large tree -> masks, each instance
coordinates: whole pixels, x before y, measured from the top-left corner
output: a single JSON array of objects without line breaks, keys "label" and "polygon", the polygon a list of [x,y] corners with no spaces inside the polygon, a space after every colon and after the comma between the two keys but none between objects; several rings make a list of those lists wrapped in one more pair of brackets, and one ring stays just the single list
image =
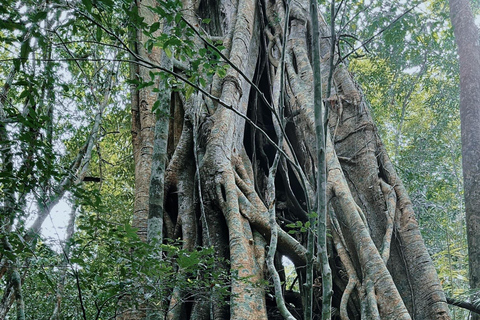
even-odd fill
[{"label": "large tree", "polygon": [[[311,52],[313,31],[307,2],[252,1],[242,0],[236,2],[184,1],[179,22],[194,31],[190,43],[200,55],[206,51],[229,65],[225,75],[201,76],[201,81],[192,74],[191,61],[173,63],[173,70],[167,67],[160,56],[178,57],[183,54],[149,47],[143,39],[145,31],[136,37],[136,51],[132,53],[140,69],[135,74],[147,81],[148,69],[172,73],[179,79],[198,79],[188,84],[197,90],[184,92],[172,91],[171,99],[164,99],[165,84],[143,88],[133,95],[134,151],[136,162],[136,205],[134,223],[143,235],[159,224],[147,222],[163,215],[165,236],[169,238],[181,237],[185,247],[214,246],[217,255],[230,261],[218,267],[229,268],[232,274],[230,304],[221,304],[205,297],[192,300],[186,299],[189,293],[175,290],[170,303],[168,318],[262,319],[273,318],[275,313],[269,306],[269,289],[260,284],[274,276],[265,269],[265,255],[272,235],[278,236],[277,268],[281,257],[286,257],[294,263],[300,284],[301,299],[293,292],[284,292],[291,312],[308,307],[309,302],[303,294],[307,286],[321,287],[321,270],[315,267],[315,283],[307,283],[306,266],[316,261],[307,259],[307,234],[300,232],[290,235],[293,223],[310,233],[309,217],[315,210],[317,163],[313,92],[314,79]],[[322,76],[326,89],[330,82],[332,87],[328,102],[329,113],[326,147],[327,158],[330,243],[330,263],[333,269],[333,305],[342,318],[387,319],[449,319],[445,298],[430,258],[423,243],[409,198],[385,151],[360,88],[346,68],[331,51],[330,26],[319,15],[321,44]],[[162,98],[157,109],[170,110],[168,138],[154,133],[153,97],[158,90]],[[148,23],[159,21],[151,12],[161,12],[153,3],[136,3]],[[163,202],[158,200],[159,193],[148,192],[151,184],[160,182],[164,164],[165,169]],[[152,167],[152,159],[168,143],[168,161]],[[277,177],[270,174],[276,152],[281,155]],[[314,302],[322,299],[321,290],[315,290]],[[165,206],[149,206],[147,198]],[[319,303],[314,303],[314,314],[320,314]],[[276,220],[269,221],[269,213],[273,208]],[[219,40],[224,44],[220,51],[214,48]],[[331,65],[336,67],[329,78]]]}]

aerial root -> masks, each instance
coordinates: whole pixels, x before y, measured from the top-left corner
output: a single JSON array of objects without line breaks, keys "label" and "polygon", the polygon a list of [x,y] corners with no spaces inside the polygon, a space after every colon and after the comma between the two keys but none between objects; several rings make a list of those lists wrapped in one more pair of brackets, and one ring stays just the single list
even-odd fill
[{"label": "aerial root", "polygon": [[381,250],[381,255],[386,265],[388,261],[390,253],[390,249],[395,219],[396,205],[397,199],[395,191],[393,187],[386,183],[383,179],[379,178],[380,186],[386,200],[386,205],[387,209],[385,213],[386,215],[386,230]]},{"label": "aerial root", "polygon": [[[337,226],[342,223],[341,227],[349,232],[348,236],[352,238],[355,244],[352,248],[350,243],[348,248],[353,251],[351,256],[344,253],[340,256],[346,267],[349,263],[347,258],[359,260],[355,264],[357,273],[362,276],[361,282],[356,285],[359,295],[362,318],[371,319],[379,319],[379,313],[386,319],[410,319],[408,312],[394,283],[391,275],[386,266],[385,258],[388,258],[389,249],[383,250],[384,255],[382,256],[372,239],[362,211],[355,201],[342,172],[331,169],[340,167],[331,140],[327,138],[327,167],[330,173],[328,179],[333,189],[333,193],[338,201],[338,208],[342,212]],[[387,208],[394,209],[394,199],[391,193],[389,193]],[[386,248],[390,246],[392,226],[387,233],[388,240]],[[342,253],[342,246],[348,247],[340,241],[336,241],[335,245],[339,247]],[[355,278],[352,272],[347,270],[349,277]],[[347,316],[344,308],[343,317]],[[386,191],[392,189],[386,187]]]},{"label": "aerial root", "polygon": [[361,318],[376,319],[380,319],[375,292],[374,282],[365,273],[364,276],[363,283],[360,281],[348,251],[346,248],[346,242],[339,223],[335,215],[331,215],[333,232],[332,233],[334,245],[338,255],[345,269],[348,279],[347,285],[343,293],[340,304],[340,316],[342,320],[349,320],[347,305],[354,289],[357,288],[359,295],[361,306]]},{"label": "aerial root", "polygon": [[346,248],[345,240],[342,233],[339,223],[334,213],[331,217],[333,231],[332,229],[333,240],[337,252],[348,276],[348,282],[346,287],[343,293],[340,304],[340,316],[342,320],[349,320],[347,308],[347,305],[354,288],[359,286],[359,280],[352,262]]},{"label": "aerial root", "polygon": [[275,45],[279,48],[282,48],[279,37],[274,36],[266,27],[265,32],[265,33],[269,41],[268,44],[267,50],[270,63],[276,68],[278,68],[279,64],[279,58],[275,58],[273,54],[273,49]]},{"label": "aerial root", "polygon": [[375,285],[373,281],[374,280],[367,278],[369,279],[364,280],[364,283],[366,294],[368,310],[368,319],[377,320],[381,320],[378,308],[378,305],[375,293]]}]

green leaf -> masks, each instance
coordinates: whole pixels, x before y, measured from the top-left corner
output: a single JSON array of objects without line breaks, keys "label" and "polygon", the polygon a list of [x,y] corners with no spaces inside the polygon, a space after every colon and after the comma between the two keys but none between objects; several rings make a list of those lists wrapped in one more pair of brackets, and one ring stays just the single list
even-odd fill
[{"label": "green leaf", "polygon": [[82,2],[84,5],[87,11],[90,12],[92,11],[92,6],[93,8],[92,1],[90,0],[82,0]]},{"label": "green leaf", "polygon": [[70,258],[70,260],[69,260],[71,264],[75,264],[82,265],[84,264],[84,260],[79,258]]},{"label": "green leaf", "polygon": [[153,106],[152,107],[152,113],[156,114],[158,112],[160,104],[160,100],[156,100]]},{"label": "green leaf", "polygon": [[151,86],[154,84],[154,81],[150,81],[146,82],[142,82],[138,84],[137,89],[138,90]]},{"label": "green leaf", "polygon": [[150,27],[149,33],[150,31],[150,33],[154,33],[156,31],[160,28],[160,23],[158,22],[153,23]]},{"label": "green leaf", "polygon": [[199,262],[199,261],[198,257],[190,255],[184,254],[185,255],[181,255],[177,260],[178,265],[182,268],[185,269],[187,269],[193,266],[197,266]]},{"label": "green leaf", "polygon": [[112,0],[97,0],[97,4],[101,7],[108,10],[112,9],[114,6],[114,1]]},{"label": "green leaf", "polygon": [[45,19],[46,19],[47,15],[47,12],[45,11],[40,11],[33,15],[32,20],[32,22],[36,22],[41,21]]},{"label": "green leaf", "polygon": [[179,13],[177,13],[175,17],[175,23],[177,23],[177,24],[181,21],[182,15]]},{"label": "green leaf", "polygon": [[318,216],[316,212],[312,212],[308,214],[308,217],[311,218],[317,218]]},{"label": "green leaf", "polygon": [[172,52],[169,47],[165,47],[164,50],[164,51],[167,56],[167,57],[171,58],[172,56]]},{"label": "green leaf", "polygon": [[194,93],[196,89],[193,87],[189,85],[187,85],[187,88],[185,94],[185,99],[188,100],[190,96]]},{"label": "green leaf", "polygon": [[22,30],[24,29],[24,25],[21,24],[13,21],[0,19],[0,29],[4,29],[12,31],[15,30]]},{"label": "green leaf", "polygon": [[29,53],[31,52],[31,48],[29,44],[29,41],[26,41],[22,43],[20,53],[21,63],[24,64],[28,58]]},{"label": "green leaf", "polygon": [[146,47],[147,52],[151,52],[153,48],[154,43],[153,40],[149,39],[150,40],[147,40],[145,44],[145,49]]},{"label": "green leaf", "polygon": [[221,68],[217,70],[217,73],[220,78],[224,78],[226,75],[226,70],[222,68]]},{"label": "green leaf", "polygon": [[97,41],[100,42],[102,38],[103,31],[101,27],[97,26],[96,30],[96,34],[95,36]]}]

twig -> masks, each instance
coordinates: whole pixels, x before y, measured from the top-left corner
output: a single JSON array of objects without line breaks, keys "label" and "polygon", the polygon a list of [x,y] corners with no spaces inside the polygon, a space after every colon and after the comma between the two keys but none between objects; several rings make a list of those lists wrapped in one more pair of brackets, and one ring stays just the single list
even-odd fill
[{"label": "twig", "polygon": [[384,28],[379,31],[367,40],[347,54],[343,57],[339,57],[339,59],[336,64],[337,66],[351,55],[361,48],[364,47],[371,42],[377,37],[387,30],[391,28],[393,25],[407,14],[409,13],[419,5],[417,4],[412,7],[393,20],[391,23]]}]

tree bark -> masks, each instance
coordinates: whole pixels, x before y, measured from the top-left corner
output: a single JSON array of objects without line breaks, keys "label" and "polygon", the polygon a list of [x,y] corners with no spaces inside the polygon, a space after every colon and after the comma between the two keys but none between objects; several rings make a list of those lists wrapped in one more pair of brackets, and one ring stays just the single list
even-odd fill
[{"label": "tree bark", "polygon": [[[472,295],[472,300],[480,301],[480,182],[480,65],[480,55],[479,32],[468,0],[450,0],[450,14],[458,50],[460,71],[460,112],[461,124],[462,158],[467,235],[469,262],[470,288],[477,292]],[[471,317],[475,320],[480,319],[480,315],[476,314]]]},{"label": "tree bark", "polygon": [[[157,77],[152,85],[138,90],[135,85],[132,88],[131,94],[132,122],[132,138],[135,167],[135,196],[133,221],[132,225],[138,229],[138,233],[141,239],[147,241],[147,230],[149,206],[149,191],[152,167],[152,163],[154,143],[155,116],[151,110],[158,98],[158,92],[154,92],[154,88],[159,88],[160,79]],[[148,37],[144,34],[142,29],[134,31],[134,49],[137,55],[147,61],[161,65],[161,50],[158,46],[154,46],[149,52],[145,47]],[[144,22],[149,26],[159,21],[159,17],[148,8],[156,6],[156,1],[148,0],[143,0],[136,3],[140,17],[144,18]],[[132,63],[131,72],[131,78],[143,83],[150,82],[152,79],[149,73],[150,69]],[[157,31],[157,35],[161,32]]]},{"label": "tree bark", "polygon": [[[310,37],[313,33],[308,1],[292,1],[290,16],[287,20],[283,1],[186,1],[184,18],[195,30],[195,47],[213,50],[207,39],[222,39],[224,48],[220,54],[230,66],[225,77],[212,76],[190,96],[179,93],[173,104],[169,134],[169,160],[165,177],[165,225],[173,224],[170,234],[181,237],[187,250],[195,246],[213,246],[217,257],[229,259],[217,265],[231,273],[229,304],[224,303],[225,297],[216,295],[215,286],[193,301],[182,300],[182,291],[173,291],[170,306],[185,305],[182,311],[171,308],[167,318],[212,319],[277,319],[275,308],[268,305],[266,296],[273,290],[260,284],[270,277],[265,267],[266,243],[278,236],[277,257],[286,256],[295,264],[300,281],[300,292],[305,292],[305,267],[314,261],[308,259],[305,233],[289,234],[288,222],[305,224],[316,197],[317,156],[314,111],[312,55]],[[361,91],[346,68],[340,64],[333,74],[333,83],[326,143],[327,179],[327,198],[333,211],[328,218],[334,233],[328,248],[333,278],[333,308],[340,309],[342,319],[450,319],[445,298],[431,260],[423,243],[408,196],[383,147]],[[149,181],[142,178],[151,168],[152,127],[148,107],[154,104],[154,95],[133,95],[133,127],[137,182],[134,225],[142,230],[146,207],[141,206]],[[330,60],[329,28],[320,14],[320,48],[322,79],[328,79]],[[313,316],[321,315],[322,284],[321,270],[315,265]],[[280,166],[281,174],[273,180],[269,179],[276,152],[282,155]],[[304,308],[305,302],[297,299],[286,305],[289,311]],[[284,98],[279,104],[281,80],[285,71]],[[280,62],[283,44],[286,48],[284,70]],[[145,56],[160,68],[161,64],[150,56]],[[275,219],[270,219],[269,210],[275,210]],[[269,255],[270,272],[275,276]],[[328,82],[323,81],[324,93]],[[211,19],[208,25],[202,19]]]}]

